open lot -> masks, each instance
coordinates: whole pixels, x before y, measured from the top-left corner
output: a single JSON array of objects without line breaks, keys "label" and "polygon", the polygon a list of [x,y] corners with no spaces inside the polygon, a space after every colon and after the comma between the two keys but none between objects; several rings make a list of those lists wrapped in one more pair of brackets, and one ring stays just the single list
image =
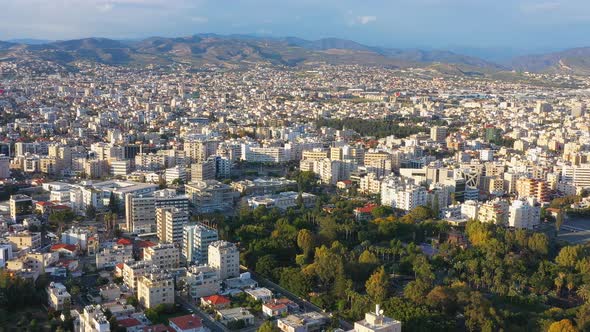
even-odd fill
[{"label": "open lot", "polygon": [[590,241],[590,218],[576,217],[570,217],[565,220],[558,233],[558,239],[561,240],[566,241],[572,244],[581,244]]}]

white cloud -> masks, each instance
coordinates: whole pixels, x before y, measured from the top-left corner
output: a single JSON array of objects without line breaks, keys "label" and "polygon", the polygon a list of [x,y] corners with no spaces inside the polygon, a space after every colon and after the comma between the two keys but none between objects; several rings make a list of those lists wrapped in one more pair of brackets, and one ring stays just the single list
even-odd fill
[{"label": "white cloud", "polygon": [[191,20],[192,22],[200,24],[204,24],[208,22],[209,21],[208,17],[200,16],[194,16],[196,17],[192,17]]},{"label": "white cloud", "polygon": [[97,4],[97,9],[101,12],[108,12],[112,10],[114,6],[112,3],[105,3],[101,4]]},{"label": "white cloud", "polygon": [[378,19],[376,16],[368,15],[365,16],[357,16],[355,22],[356,20],[356,23],[364,25],[374,22]]},{"label": "white cloud", "polygon": [[538,3],[525,3],[521,5],[521,10],[524,12],[546,12],[556,10],[560,8],[561,6],[562,5],[558,2],[542,2]]}]

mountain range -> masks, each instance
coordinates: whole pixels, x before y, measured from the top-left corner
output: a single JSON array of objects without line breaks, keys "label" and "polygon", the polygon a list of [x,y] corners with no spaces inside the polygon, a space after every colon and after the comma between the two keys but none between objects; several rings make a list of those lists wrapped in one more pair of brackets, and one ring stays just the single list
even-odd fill
[{"label": "mountain range", "polygon": [[484,60],[480,58],[443,50],[404,49],[368,46],[349,40],[334,38],[328,38],[317,40],[307,40],[294,37],[274,38],[239,35],[196,34],[192,36],[175,38],[165,37],[155,37],[139,40],[116,40],[104,38],[90,38],[60,41],[50,41],[27,39],[0,41],[0,59],[33,58],[57,62],[64,65],[77,61],[92,61],[106,64],[135,66],[153,63],[160,64],[182,63],[200,65],[207,64],[229,66],[238,66],[263,63],[290,66],[306,66],[320,63],[374,65],[397,68],[416,67],[434,67],[464,73],[484,73],[515,70],[520,71],[590,75],[590,48],[580,48],[545,54],[521,56],[498,63]]}]

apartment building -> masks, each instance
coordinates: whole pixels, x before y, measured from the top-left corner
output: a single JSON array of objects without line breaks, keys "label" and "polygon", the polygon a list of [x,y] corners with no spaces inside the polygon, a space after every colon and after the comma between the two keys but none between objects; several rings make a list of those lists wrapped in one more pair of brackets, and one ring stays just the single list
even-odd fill
[{"label": "apartment building", "polygon": [[194,263],[200,265],[207,264],[208,260],[208,246],[212,243],[218,240],[218,231],[203,224],[194,224],[192,225],[185,225],[183,228],[182,253],[183,259],[188,263]]},{"label": "apartment building", "polygon": [[180,257],[180,251],[177,243],[162,243],[150,247],[144,248],[144,252],[143,256],[144,260],[153,262],[152,264],[161,269],[170,269],[179,267]]},{"label": "apartment building", "polygon": [[169,274],[161,270],[157,271],[153,270],[147,274],[139,278],[137,296],[140,304],[146,309],[153,308],[161,304],[174,304],[175,297],[174,286],[174,278]]},{"label": "apartment building", "polygon": [[71,296],[68,292],[66,288],[63,284],[51,282],[47,289],[48,301],[48,306],[57,311],[66,310],[68,309],[71,303]]},{"label": "apartment building", "polygon": [[221,240],[213,242],[209,245],[208,254],[208,265],[218,270],[220,280],[224,280],[231,277],[239,277],[239,252],[235,244],[226,241]]},{"label": "apartment building", "polygon": [[189,216],[185,211],[174,207],[168,207],[164,208],[157,208],[156,213],[157,235],[161,243],[182,243],[183,237],[183,227],[188,224]]}]

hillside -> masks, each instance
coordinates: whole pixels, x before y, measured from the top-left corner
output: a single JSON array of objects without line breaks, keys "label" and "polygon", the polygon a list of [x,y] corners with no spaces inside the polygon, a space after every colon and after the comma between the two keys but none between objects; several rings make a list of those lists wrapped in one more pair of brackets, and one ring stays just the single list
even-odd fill
[{"label": "hillside", "polygon": [[552,53],[526,56],[515,58],[511,63],[511,65],[515,70],[523,71],[557,73],[565,73],[586,75],[590,75],[590,47],[581,48],[569,49],[564,51]]},{"label": "hillside", "polygon": [[32,44],[20,44],[0,41],[0,51],[6,57],[37,57],[44,60],[54,61],[60,64],[66,64],[76,61],[90,61],[115,65],[141,65],[151,63],[180,63],[226,65],[230,66],[267,63],[276,65],[297,66],[322,63],[372,65],[395,67],[424,66],[440,63],[445,63],[472,68],[493,69],[500,69],[500,66],[475,58],[444,51],[408,50],[383,48],[366,46],[352,41],[334,38],[329,38],[311,41],[293,37],[281,38],[269,38],[237,35],[223,36],[212,34],[203,34],[186,37],[175,38],[153,37],[138,41],[120,41],[103,38],[92,38]]}]

